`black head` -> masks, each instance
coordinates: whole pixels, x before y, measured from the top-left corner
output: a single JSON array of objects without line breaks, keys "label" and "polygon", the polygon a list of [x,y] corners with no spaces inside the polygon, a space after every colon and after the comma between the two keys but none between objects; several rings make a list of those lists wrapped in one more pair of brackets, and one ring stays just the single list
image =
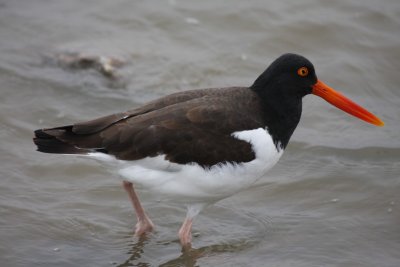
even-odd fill
[{"label": "black head", "polygon": [[276,145],[285,148],[289,140],[301,117],[302,105],[302,97],[308,94],[313,94],[321,97],[333,105],[344,111],[365,121],[378,126],[382,126],[385,124],[377,117],[341,94],[317,79],[313,64],[308,60],[302,56],[290,53],[281,56],[274,61],[256,80],[250,88],[257,93],[261,100],[263,105],[265,123]]},{"label": "black head", "polygon": [[263,95],[265,94],[269,95],[273,94],[278,96],[301,99],[305,95],[312,93],[312,86],[318,82],[313,64],[306,58],[297,54],[287,53],[278,58],[259,76],[251,87],[255,91]]},{"label": "black head", "polygon": [[285,148],[289,140],[301,117],[302,105],[302,97],[308,94],[312,93],[313,85],[317,84],[317,79],[314,68],[311,62],[302,56],[289,53],[281,56],[274,61],[256,80],[250,88],[256,92],[260,97],[263,104],[265,123],[269,132],[272,136],[277,148]]}]

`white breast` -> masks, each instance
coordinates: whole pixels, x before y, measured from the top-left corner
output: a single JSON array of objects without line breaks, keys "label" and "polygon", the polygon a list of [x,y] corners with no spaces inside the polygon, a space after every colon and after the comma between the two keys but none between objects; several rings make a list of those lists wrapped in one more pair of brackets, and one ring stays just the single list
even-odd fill
[{"label": "white breast", "polygon": [[238,164],[231,164],[227,163],[213,166],[209,169],[204,169],[196,164],[180,165],[165,160],[163,155],[151,158],[147,158],[132,162],[125,161],[124,166],[129,166],[120,169],[119,174],[126,180],[147,188],[158,195],[160,200],[167,200],[179,203],[189,204],[193,203],[211,203],[232,195],[239,191],[247,188],[260,178],[274,165],[275,165],[283,153],[283,150],[277,150],[271,137],[266,130],[259,128],[260,129],[236,132],[232,134],[234,137],[245,141],[251,143],[256,156],[256,158],[250,162]]}]

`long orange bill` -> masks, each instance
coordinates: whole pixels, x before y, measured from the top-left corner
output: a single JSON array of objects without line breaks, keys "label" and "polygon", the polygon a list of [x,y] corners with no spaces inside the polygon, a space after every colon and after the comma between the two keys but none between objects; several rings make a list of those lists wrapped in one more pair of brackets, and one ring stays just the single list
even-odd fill
[{"label": "long orange bill", "polygon": [[322,81],[318,80],[316,84],[312,88],[312,94],[319,96],[338,108],[360,119],[377,126],[384,126],[384,122],[374,115],[365,109],[335,90],[328,86],[324,83]]}]

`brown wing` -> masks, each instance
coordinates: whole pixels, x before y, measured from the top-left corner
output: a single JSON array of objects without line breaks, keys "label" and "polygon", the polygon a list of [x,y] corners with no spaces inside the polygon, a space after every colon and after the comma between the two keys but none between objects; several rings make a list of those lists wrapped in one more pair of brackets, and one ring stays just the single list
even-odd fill
[{"label": "brown wing", "polygon": [[[86,153],[94,150],[113,155],[120,159],[127,160],[133,160],[160,155],[164,155],[167,160],[178,163],[196,163],[205,167],[214,165],[220,162],[247,162],[253,160],[255,156],[250,144],[232,137],[232,132],[258,128],[264,125],[257,96],[250,90],[246,88],[233,88],[229,89],[198,90],[195,94],[196,96],[173,95],[130,112],[104,117],[100,119],[67,127],[55,128],[43,132],[54,137],[60,142],[72,145],[81,152]],[[166,105],[167,100],[172,104]]]},{"label": "brown wing", "polygon": [[219,89],[213,88],[208,89],[204,89],[192,90],[181,92],[175,93],[155,100],[148,103],[141,107],[130,110],[126,112],[114,114],[103,117],[89,121],[74,124],[72,131],[78,134],[90,134],[98,132],[110,126],[115,123],[128,118],[140,115],[153,111],[161,109],[165,107],[179,103],[181,103],[207,95],[211,95],[216,96],[224,94],[227,88]]}]

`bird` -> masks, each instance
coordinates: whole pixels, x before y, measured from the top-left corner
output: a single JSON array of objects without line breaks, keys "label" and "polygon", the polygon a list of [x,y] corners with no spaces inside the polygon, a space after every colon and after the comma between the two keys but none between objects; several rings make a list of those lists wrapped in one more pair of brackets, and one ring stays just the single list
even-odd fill
[{"label": "bird", "polygon": [[206,207],[249,188],[266,174],[278,161],[285,150],[292,135],[300,120],[303,97],[312,94],[320,97],[340,109],[360,119],[377,126],[383,126],[384,122],[368,111],[318,79],[313,64],[303,56],[292,53],[286,53],[275,59],[250,87],[232,87],[189,90],[170,94],[128,111],[105,116],[92,120],[59,127],[35,130],[33,139],[38,151],[46,153],[84,155],[101,161],[106,166],[112,166],[122,179],[123,187],[128,195],[137,217],[135,235],[140,236],[152,231],[155,226],[140,202],[137,190],[137,185],[154,193],[159,200],[186,208],[186,216],[178,232],[179,240],[183,248],[192,246],[192,228],[195,217]]}]

